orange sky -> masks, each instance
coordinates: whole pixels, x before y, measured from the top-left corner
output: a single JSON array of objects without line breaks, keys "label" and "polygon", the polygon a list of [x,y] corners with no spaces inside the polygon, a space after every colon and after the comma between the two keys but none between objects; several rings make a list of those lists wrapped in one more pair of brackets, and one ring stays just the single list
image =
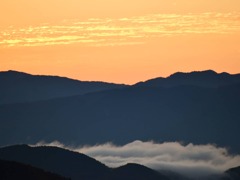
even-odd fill
[{"label": "orange sky", "polygon": [[160,76],[167,76],[177,71],[188,71],[212,69],[218,72],[226,71],[232,73],[240,73],[240,0],[199,0],[195,1],[189,0],[170,0],[166,1],[160,0],[90,0],[33,0],[23,0],[19,1],[11,0],[1,0],[0,5],[0,71],[11,69],[36,74],[58,75],[83,80],[98,80],[112,82],[132,84],[136,82]]}]

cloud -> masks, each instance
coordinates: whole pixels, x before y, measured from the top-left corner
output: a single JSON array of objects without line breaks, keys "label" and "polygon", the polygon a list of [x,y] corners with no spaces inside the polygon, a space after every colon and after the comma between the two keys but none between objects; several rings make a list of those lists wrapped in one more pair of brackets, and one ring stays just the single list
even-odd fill
[{"label": "cloud", "polygon": [[146,42],[151,38],[156,38],[176,36],[190,34],[223,34],[240,33],[240,13],[235,12],[231,13],[210,13],[180,14],[153,14],[142,16],[129,17],[112,19],[110,18],[92,18],[85,21],[80,21],[76,19],[72,20],[65,20],[56,24],[44,24],[36,26],[32,26],[19,28],[15,28],[12,26],[0,32],[0,47],[14,47],[37,46],[60,45],[76,44],[77,43],[86,46],[117,46],[137,44],[142,44]]},{"label": "cloud", "polygon": [[118,167],[125,164],[130,163],[138,163],[157,170],[168,170],[183,174],[189,176],[203,176],[216,173],[221,173],[228,169],[236,166],[240,166],[240,155],[230,155],[226,148],[221,148],[211,144],[205,145],[198,145],[190,144],[184,145],[180,143],[176,142],[157,143],[153,142],[149,142],[135,141],[125,145],[121,146],[117,146],[111,143],[108,143],[100,145],[90,146],[76,147],[72,147],[66,146],[56,141],[57,142],[48,143],[40,142],[34,146],[40,146],[44,145],[51,146],[55,146],[68,149],[82,153],[94,158],[111,167]]}]

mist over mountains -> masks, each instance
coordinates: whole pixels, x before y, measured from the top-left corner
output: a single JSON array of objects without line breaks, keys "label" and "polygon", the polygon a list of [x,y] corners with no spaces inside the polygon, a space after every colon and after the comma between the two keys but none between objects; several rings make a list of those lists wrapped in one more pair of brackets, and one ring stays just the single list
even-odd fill
[{"label": "mist over mountains", "polygon": [[[46,145],[50,142],[59,141],[62,148],[76,146],[79,151],[97,159],[93,159],[83,154],[73,153],[54,147],[32,148],[28,146],[13,146],[6,148],[0,148],[0,159],[22,163],[24,165],[4,162],[7,166],[23,168],[30,168],[24,164],[34,166],[30,171],[35,171],[34,167],[55,173],[68,178],[76,179],[79,172],[87,172],[79,175],[86,179],[100,177],[111,179],[124,179],[133,173],[130,177],[148,179],[159,179],[159,175],[163,179],[186,179],[186,177],[178,174],[196,175],[207,174],[228,170],[223,177],[214,177],[209,179],[239,179],[239,168],[229,169],[239,165],[238,161],[240,150],[240,145],[237,140],[240,135],[239,129],[240,125],[240,74],[217,73],[208,69],[208,71],[185,73],[176,73],[166,78],[157,78],[131,85],[127,85],[99,82],[84,82],[56,76],[37,76],[15,71],[0,72],[0,146],[15,144],[36,144],[43,141],[42,145]],[[71,164],[72,169],[63,174],[59,173],[63,165],[56,156],[60,156]],[[143,166],[133,163],[139,163],[157,170],[161,169],[160,173]],[[43,165],[41,158],[47,156],[49,161]],[[102,163],[115,167],[114,171]],[[9,154],[4,154],[6,149]],[[46,178],[49,174],[43,174]],[[52,169],[47,167],[52,165]],[[80,166],[83,170],[79,171]],[[135,162],[127,165],[130,162]]]},{"label": "mist over mountains", "polygon": [[[86,84],[85,92],[81,91],[76,96],[77,90],[68,84],[73,80],[57,77],[33,76],[21,73],[9,71],[0,73],[1,91],[5,93],[4,97],[9,97],[2,100],[2,96],[0,104],[0,145],[24,143],[33,144],[43,140],[47,142],[51,142],[57,140],[65,144],[75,144],[80,145],[110,142],[117,144],[125,144],[137,140],[153,140],[159,142],[172,141],[176,141],[188,143],[203,144],[213,143],[228,148],[234,152],[240,152],[240,144],[236,142],[236,137],[240,136],[239,128],[240,108],[239,104],[240,100],[240,74],[232,75],[225,73],[218,74],[212,71],[208,71],[187,73],[177,73],[167,78],[155,79],[129,86],[119,85],[100,83],[99,88],[94,81],[95,90],[86,91],[87,87],[92,86],[90,81]],[[64,87],[64,95],[53,98],[58,91],[63,92],[60,87]],[[17,104],[10,97],[18,97]],[[50,96],[45,96],[49,89],[51,89]],[[100,91],[103,84],[105,85],[105,89]],[[74,82],[83,86],[82,82]],[[49,78],[54,80],[49,83]],[[20,79],[27,76],[27,78]]]},{"label": "mist over mountains", "polygon": [[129,163],[141,164],[153,169],[159,171],[163,173],[168,172],[174,172],[180,175],[193,178],[200,177],[207,177],[211,175],[217,174],[221,174],[225,171],[233,167],[236,167],[240,165],[240,155],[236,155],[230,154],[226,148],[217,147],[214,145],[209,144],[203,145],[196,145],[191,143],[186,145],[182,144],[178,142],[168,142],[162,143],[152,142],[144,142],[137,140],[121,146],[119,145],[115,145],[111,143],[99,144],[92,146],[68,146],[56,141],[50,143],[40,142],[32,146],[36,147],[43,146],[52,146],[61,148],[68,149],[75,152],[83,153],[103,163],[108,166],[113,168],[117,168],[125,165]]},{"label": "mist over mountains", "polygon": [[191,178],[171,171],[158,171],[150,169],[142,165],[133,163],[129,163],[119,167],[114,168],[110,168],[98,161],[81,153],[76,152],[57,147],[49,146],[42,146],[34,147],[26,145],[14,145],[0,148],[0,176],[6,180],[19,178],[30,179],[40,179],[44,180],[53,179],[59,180],[61,179],[84,180],[116,180],[120,179],[133,180],[205,180],[238,180],[240,176],[239,167],[229,169],[223,173],[200,177],[196,176]]}]

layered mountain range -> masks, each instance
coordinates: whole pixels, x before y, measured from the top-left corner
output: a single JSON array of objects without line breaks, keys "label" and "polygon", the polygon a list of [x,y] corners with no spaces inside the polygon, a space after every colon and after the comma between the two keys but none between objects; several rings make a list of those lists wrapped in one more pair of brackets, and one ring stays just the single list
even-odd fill
[{"label": "layered mountain range", "polygon": [[[117,145],[122,145],[137,140],[163,142],[177,142],[199,144],[216,144],[216,146],[227,147],[230,152],[240,154],[240,145],[237,140],[240,135],[239,129],[240,125],[240,74],[217,73],[208,69],[208,71],[185,73],[178,72],[166,78],[160,77],[131,85],[117,84],[101,82],[85,82],[62,77],[34,75],[13,71],[0,72],[0,146],[15,144],[35,144],[41,141],[49,142],[56,141],[69,145],[84,146],[112,142]],[[15,179],[19,177],[27,179],[81,179],[116,180],[120,179],[157,180],[181,180],[190,178],[171,171],[152,170],[142,165],[131,163],[118,167],[112,168],[86,155],[56,147],[34,147],[26,145],[14,145],[0,148],[0,179]],[[239,179],[239,167],[233,168],[222,174],[208,176],[203,179],[222,180],[232,180]]]},{"label": "layered mountain range", "polygon": [[[45,146],[37,147],[33,147],[26,145],[13,145],[15,146],[4,147],[0,148],[0,178],[5,180],[22,179],[34,179],[49,180],[47,179],[60,180],[68,179],[77,180],[126,180],[192,180],[196,178],[188,178],[173,172],[159,172],[138,164],[130,163],[120,167],[114,168],[110,168],[98,161],[83,154],[79,153],[56,147],[49,147]],[[201,178],[201,180],[238,180],[240,176],[240,168],[236,167],[228,170],[224,173],[218,175]]]},{"label": "layered mountain range", "polygon": [[65,144],[73,144],[80,145],[110,142],[117,144],[123,144],[137,140],[154,140],[158,142],[173,141],[178,141],[187,143],[204,144],[212,143],[229,148],[233,152],[240,152],[240,145],[235,139],[240,136],[239,126],[240,128],[240,74],[217,73],[210,70],[208,71],[185,73],[176,73],[166,78],[158,78],[138,83],[134,85],[123,85],[99,82],[84,82],[60,77],[32,75],[14,71],[0,72],[0,145],[18,144],[21,143],[33,144],[41,141],[51,142],[57,140]]}]

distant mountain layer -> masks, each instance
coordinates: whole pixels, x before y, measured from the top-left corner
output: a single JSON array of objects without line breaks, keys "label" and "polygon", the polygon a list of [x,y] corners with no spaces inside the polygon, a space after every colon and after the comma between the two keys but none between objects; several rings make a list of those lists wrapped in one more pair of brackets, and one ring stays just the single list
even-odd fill
[{"label": "distant mountain layer", "polygon": [[[69,177],[73,180],[116,180],[120,179],[129,180],[168,180],[168,178],[155,171],[143,166],[135,164],[130,164],[114,169],[109,168],[97,161],[83,154],[78,153],[55,147],[32,147],[25,145],[18,145],[2,148],[0,148],[0,159],[15,161],[37,167],[47,171],[53,172],[61,175],[67,177]],[[21,170],[22,166],[18,164],[19,170]],[[25,172],[26,167],[22,168]]]},{"label": "distant mountain layer", "polygon": [[136,86],[141,86],[162,87],[168,87],[166,88],[172,87],[188,85],[209,88],[215,88],[219,87],[233,84],[238,83],[240,83],[240,74],[238,74],[232,75],[224,72],[219,74],[211,70],[206,70],[208,71],[197,71],[189,73],[183,73],[179,72],[172,75],[166,78],[161,78],[161,77],[142,82],[137,83]]},{"label": "distant mountain layer", "polygon": [[80,95],[92,92],[120,88],[125,87],[125,85],[120,85],[111,83],[99,82],[94,82],[80,81],[62,77],[52,76],[48,76],[32,75],[20,72],[12,71],[7,71],[5,72],[0,72],[0,104],[18,103],[25,102],[30,102],[55,98],[72,96],[75,95]]},{"label": "distant mountain layer", "polygon": [[240,100],[240,84],[232,84],[234,85],[225,86],[218,88],[207,88],[188,86],[182,86],[170,88],[148,87],[141,87],[135,86],[121,89],[95,93],[85,95],[31,103],[4,105],[0,106],[0,145],[24,143],[36,143],[43,140],[49,142],[57,140],[66,144],[92,144],[110,142],[117,144],[124,144],[137,140],[173,141],[188,142],[200,144],[214,143],[221,146],[229,147],[236,152],[240,152],[240,144],[236,141],[236,137],[240,137],[240,108],[239,104]]},{"label": "distant mountain layer", "polygon": [[[203,71],[205,72],[182,73],[177,73],[164,80],[172,85],[162,85],[159,83],[152,85],[147,82],[131,86],[111,85],[111,88],[103,90],[98,89],[91,93],[72,96],[74,93],[64,94],[68,97],[63,97],[38,101],[35,99],[44,99],[43,96],[39,97],[42,92],[48,92],[52,96],[56,93],[65,91],[62,85],[52,88],[51,84],[57,83],[63,81],[72,82],[72,80],[53,77],[34,76],[13,72],[6,72],[0,79],[6,75],[8,78],[3,78],[5,83],[11,85],[12,79],[19,79],[23,76],[25,80],[18,80],[14,83],[15,91],[20,93],[19,98],[26,99],[33,102],[9,104],[0,103],[0,110],[0,145],[16,144],[23,143],[32,144],[44,140],[48,142],[56,140],[66,144],[75,144],[80,145],[113,142],[116,144],[125,144],[136,140],[154,140],[158,142],[171,141],[177,141],[189,143],[201,144],[214,143],[220,146],[228,147],[235,152],[240,152],[240,144],[236,141],[236,137],[240,137],[240,133],[239,129],[240,125],[240,88],[239,75],[230,75],[226,73],[218,74],[212,71]],[[35,94],[33,99],[31,95],[36,82],[37,87],[45,89]],[[23,95],[22,84],[23,81],[28,84],[29,90],[27,94]],[[10,89],[4,95],[0,93],[1,98],[10,97],[12,93]],[[9,74],[17,77],[9,79]],[[70,85],[65,87],[72,89]],[[110,84],[106,84],[108,88]],[[216,79],[219,79],[218,84]]]},{"label": "distant mountain layer", "polygon": [[15,180],[19,179],[30,180],[67,180],[67,178],[64,178],[58,175],[48,172],[45,171],[41,169],[33,167],[34,166],[27,165],[17,162],[10,161],[0,160],[0,179],[3,180]]},{"label": "distant mountain layer", "polygon": [[[54,76],[50,76],[32,75],[26,73],[14,71],[5,71],[0,73],[0,104],[20,103],[25,102],[31,102],[51,99],[55,98],[66,97],[85,94],[95,92],[126,87],[129,87],[126,85],[101,82],[80,81],[67,78],[63,77]],[[214,71],[208,70],[208,71],[185,73],[176,73],[166,78],[161,78],[161,77],[149,80],[145,82],[139,82],[133,86],[167,87],[173,87],[185,85],[191,85],[201,87],[218,87],[238,83],[240,83],[240,74],[232,75],[225,73],[218,74]]]}]

